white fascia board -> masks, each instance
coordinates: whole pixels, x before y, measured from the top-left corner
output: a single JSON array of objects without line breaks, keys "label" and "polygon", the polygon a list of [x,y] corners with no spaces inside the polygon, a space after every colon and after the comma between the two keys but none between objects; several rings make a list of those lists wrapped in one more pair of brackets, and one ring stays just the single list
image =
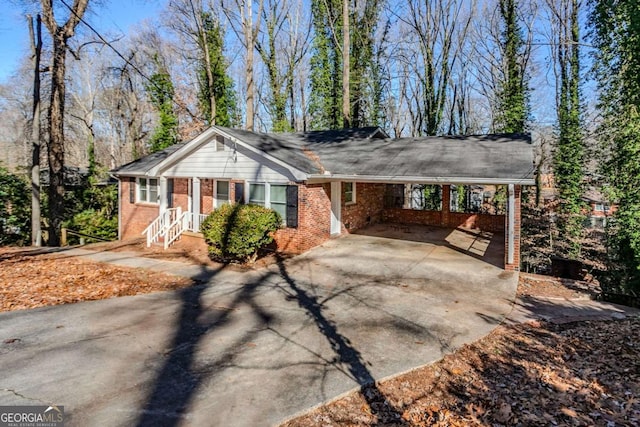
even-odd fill
[{"label": "white fascia board", "polygon": [[309,179],[309,175],[285,162],[274,157],[265,152],[250,145],[220,129],[214,126],[211,128],[215,128],[217,133],[234,142],[242,146],[248,150],[285,168],[290,171],[295,178],[300,181],[305,181]]},{"label": "white fascia board", "polygon": [[204,143],[208,142],[211,135],[216,134],[217,130],[212,127],[206,130],[179,149],[170,155],[158,164],[145,173],[146,176],[157,176],[161,175],[161,171],[165,170],[198,148]]},{"label": "white fascia board", "polygon": [[393,183],[436,184],[464,184],[507,185],[509,184],[526,186],[531,185],[535,185],[535,180],[531,178],[523,179],[489,178],[459,177],[439,177],[417,176],[413,177],[409,176],[380,176],[358,175],[332,174],[328,175],[315,174],[309,176],[308,182],[313,183],[337,181],[348,181],[378,183]]}]

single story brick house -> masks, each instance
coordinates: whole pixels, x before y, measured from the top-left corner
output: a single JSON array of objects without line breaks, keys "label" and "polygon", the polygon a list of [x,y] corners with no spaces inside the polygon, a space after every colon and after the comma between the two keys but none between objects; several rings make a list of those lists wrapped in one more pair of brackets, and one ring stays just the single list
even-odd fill
[{"label": "single story brick house", "polygon": [[[124,239],[146,235],[148,244],[161,241],[167,247],[186,231],[197,232],[201,221],[218,206],[225,203],[253,203],[273,208],[281,214],[285,223],[275,236],[278,249],[284,252],[299,253],[322,243],[332,237],[381,222],[434,225],[446,227],[471,227],[494,232],[505,232],[505,269],[518,271],[520,255],[520,202],[522,186],[534,185],[534,148],[530,136],[525,134],[470,136],[462,137],[450,136],[391,139],[380,127],[282,134],[269,134],[212,126],[191,141],[175,145],[122,166],[111,172],[119,180],[119,238]],[[505,213],[452,212],[451,191],[457,186],[479,186],[505,187]],[[437,186],[441,195],[439,210],[416,209],[410,201],[412,192],[420,186]]]}]

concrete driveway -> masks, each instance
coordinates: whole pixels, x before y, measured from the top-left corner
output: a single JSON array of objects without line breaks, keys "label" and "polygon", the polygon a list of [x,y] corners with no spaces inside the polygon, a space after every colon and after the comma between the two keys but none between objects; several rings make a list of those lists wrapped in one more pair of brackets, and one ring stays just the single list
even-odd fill
[{"label": "concrete driveway", "polygon": [[229,270],[199,272],[209,277],[207,284],[176,292],[167,292],[0,314],[0,404],[64,404],[68,425],[141,426],[151,425],[254,426],[271,425],[347,391],[436,360],[465,343],[487,334],[511,309],[518,279],[490,263],[502,255],[491,252],[491,237],[463,234],[451,238],[451,230],[373,228],[364,235],[352,235],[332,240],[308,253],[259,271],[241,273]]}]

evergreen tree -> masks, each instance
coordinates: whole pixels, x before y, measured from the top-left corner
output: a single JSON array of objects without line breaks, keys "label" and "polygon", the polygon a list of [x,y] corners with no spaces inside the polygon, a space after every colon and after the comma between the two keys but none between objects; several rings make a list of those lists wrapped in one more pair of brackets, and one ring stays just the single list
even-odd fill
[{"label": "evergreen tree", "polygon": [[529,115],[529,89],[525,71],[524,48],[524,41],[518,19],[517,0],[499,0],[500,15],[502,19],[504,27],[502,35],[502,45],[504,73],[504,79],[498,91],[498,113],[495,119],[494,127],[496,132],[517,133],[525,131]]},{"label": "evergreen tree", "polygon": [[312,0],[311,5],[313,25],[314,26],[313,53],[311,59],[311,76],[310,111],[313,129],[336,129],[341,128],[343,119],[341,110],[342,100],[342,59],[340,51],[342,26],[341,15],[342,0]]},{"label": "evergreen tree", "polygon": [[560,6],[567,15],[560,20],[558,35],[557,66],[559,73],[558,116],[558,128],[559,132],[554,161],[554,174],[560,198],[559,237],[563,247],[563,255],[575,259],[580,255],[581,241],[583,230],[585,204],[582,200],[583,191],[584,161],[584,145],[581,127],[580,72],[578,5],[578,0],[570,0]]},{"label": "evergreen tree", "polygon": [[610,190],[610,197],[618,206],[608,237],[609,255],[611,263],[604,285],[614,292],[625,291],[637,295],[640,290],[640,50],[637,45],[640,40],[640,2],[636,0],[595,0],[591,18],[594,44],[597,48],[595,70],[601,93],[600,105],[604,118],[600,131],[600,138],[608,157],[604,168]]},{"label": "evergreen tree", "polygon": [[[312,127],[316,129],[336,129],[343,127],[344,115],[342,110],[343,94],[342,84],[344,27],[342,22],[343,14],[343,0],[312,0],[312,14],[314,30],[313,49],[311,60],[311,88],[310,111],[312,118]],[[381,84],[381,79],[379,63],[380,57],[374,54],[374,38],[383,0],[367,0],[357,8],[349,7],[349,20],[349,88],[350,124],[354,127],[376,124],[380,121],[381,109],[379,88]]]},{"label": "evergreen tree", "polygon": [[146,89],[152,103],[159,113],[159,122],[150,140],[150,151],[154,152],[162,150],[174,144],[178,141],[178,119],[173,109],[174,87],[169,74],[165,67],[161,65],[157,57],[155,59],[158,69],[151,77]]},{"label": "evergreen tree", "polygon": [[[228,64],[224,54],[224,38],[219,23],[211,12],[204,12],[202,20],[208,46],[209,61],[213,82],[213,93],[215,101],[215,124],[222,126],[231,127],[238,124],[238,116],[237,99],[234,87],[233,81],[227,73]],[[212,116],[211,107],[211,89],[208,83],[207,70],[207,60],[200,61],[199,76],[200,88],[199,99],[203,115],[208,118]]]}]

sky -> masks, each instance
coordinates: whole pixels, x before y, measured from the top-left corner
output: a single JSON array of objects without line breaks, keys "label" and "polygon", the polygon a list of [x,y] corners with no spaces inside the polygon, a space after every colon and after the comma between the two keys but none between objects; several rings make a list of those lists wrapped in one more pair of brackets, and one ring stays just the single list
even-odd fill
[{"label": "sky", "polygon": [[[130,27],[146,19],[154,19],[167,2],[164,0],[90,0],[90,8],[84,18],[88,22],[103,35],[117,35],[127,34]],[[20,62],[29,52],[29,34],[25,18],[25,14],[29,11],[26,0],[0,0],[0,83],[6,81],[17,69]],[[47,40],[47,31],[43,24],[43,40]],[[35,15],[37,8],[33,8],[31,12]],[[59,0],[54,0],[54,4],[61,4]],[[73,0],[68,0],[67,4],[71,4]],[[82,31],[89,31],[83,27]],[[82,22],[79,27],[83,26]]]}]

